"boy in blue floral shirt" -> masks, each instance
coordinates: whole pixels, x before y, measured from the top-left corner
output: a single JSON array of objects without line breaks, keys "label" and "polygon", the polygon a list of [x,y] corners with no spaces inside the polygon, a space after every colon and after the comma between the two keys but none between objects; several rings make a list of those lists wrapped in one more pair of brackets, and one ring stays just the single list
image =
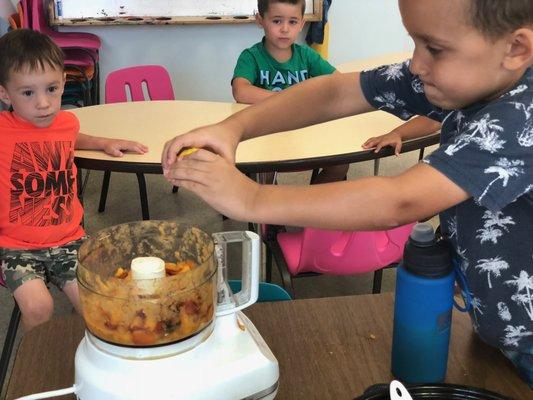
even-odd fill
[{"label": "boy in blue floral shirt", "polygon": [[[474,329],[484,341],[500,349],[513,361],[525,381],[533,386],[533,165],[533,2],[529,0],[398,0],[403,22],[415,45],[413,58],[402,64],[391,65],[362,73],[336,74],[307,81],[254,107],[249,108],[213,126],[201,128],[166,143],[162,160],[167,179],[196,193],[223,214],[239,220],[284,225],[296,225],[349,230],[377,230],[412,222],[439,213],[443,232],[453,245],[458,262],[466,276],[473,305],[471,313]],[[240,140],[374,110],[381,109],[407,119],[414,115],[423,115],[442,123],[441,146],[421,163],[394,177],[370,177],[354,181],[304,187],[261,186],[242,175],[232,165],[237,145]],[[177,152],[184,146],[208,147],[218,154],[202,150],[189,157],[176,159]],[[371,141],[375,145],[388,139],[382,137]],[[404,140],[417,136],[413,133],[400,137]]]}]

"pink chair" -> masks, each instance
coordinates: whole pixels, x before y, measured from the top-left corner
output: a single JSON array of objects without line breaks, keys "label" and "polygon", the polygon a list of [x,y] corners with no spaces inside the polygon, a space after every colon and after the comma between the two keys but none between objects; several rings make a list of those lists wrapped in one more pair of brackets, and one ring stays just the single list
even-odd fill
[{"label": "pink chair", "polygon": [[101,47],[101,40],[97,35],[83,32],[59,32],[51,29],[47,22],[47,14],[44,7],[44,1],[47,5],[49,0],[21,0],[23,8],[31,6],[31,14],[31,27],[35,30],[49,35],[60,48],[81,48],[95,51],[96,53]]},{"label": "pink chair", "polygon": [[373,292],[379,292],[381,283],[381,269],[395,263],[399,262],[402,258],[404,246],[415,223],[413,223],[385,231],[370,231],[358,232],[336,231],[306,228],[299,232],[278,232],[276,239],[269,241],[282,278],[284,288],[290,285],[290,295],[294,295],[292,278],[300,275],[313,274],[347,275],[360,274],[374,271],[379,277],[379,289],[375,274]]},{"label": "pink chair", "polygon": [[[48,4],[48,0],[21,0],[22,9],[31,29],[38,31],[47,35],[65,52],[65,65],[75,69],[78,74],[87,80],[81,82],[87,89],[84,104],[99,104],[99,50],[101,46],[101,41],[98,36],[90,33],[78,32],[59,32],[51,29],[47,23],[46,10],[43,3]],[[90,76],[86,73],[90,69],[92,76]]]},{"label": "pink chair", "polygon": [[[107,76],[105,86],[105,103],[128,102],[128,90],[131,94],[130,101],[169,100],[175,100],[171,79],[167,71],[164,67],[157,65],[144,65],[120,69],[112,72]],[[146,99],[143,89],[143,84],[146,85],[148,95]]]},{"label": "pink chair", "polygon": [[[170,76],[164,67],[157,65],[143,65],[120,69],[112,72],[107,76],[105,86],[105,103],[112,103],[132,101],[167,100],[174,100],[174,93]],[[143,173],[137,173],[141,202],[142,216],[144,220],[149,220],[149,211],[145,179]],[[111,173],[110,171],[105,171],[103,181],[98,211],[103,213],[105,206]],[[145,85],[148,97],[146,99],[143,89]],[[128,91],[130,95],[128,100]]]}]

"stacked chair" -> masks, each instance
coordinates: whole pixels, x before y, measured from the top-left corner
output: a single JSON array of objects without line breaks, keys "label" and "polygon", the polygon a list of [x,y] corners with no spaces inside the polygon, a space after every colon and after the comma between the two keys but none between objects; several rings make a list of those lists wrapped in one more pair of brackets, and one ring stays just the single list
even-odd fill
[{"label": "stacked chair", "polygon": [[65,55],[65,71],[67,75],[67,82],[63,99],[63,104],[70,104],[78,107],[99,104],[99,51],[101,47],[101,42],[98,36],[90,33],[74,32],[59,32],[51,29],[47,23],[47,11],[49,2],[45,0],[20,0],[19,5],[20,27],[35,30],[48,35],[63,51]]}]

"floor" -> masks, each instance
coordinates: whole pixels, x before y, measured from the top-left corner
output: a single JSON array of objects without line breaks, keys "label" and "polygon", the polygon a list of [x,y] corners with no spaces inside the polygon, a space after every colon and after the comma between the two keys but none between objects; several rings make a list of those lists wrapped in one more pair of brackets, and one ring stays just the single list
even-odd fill
[{"label": "floor", "polygon": [[[247,229],[247,224],[229,220],[224,221],[220,215],[192,194],[184,190],[180,190],[173,195],[170,185],[159,175],[146,175],[147,182],[151,219],[176,219],[182,222],[196,225],[209,232]],[[141,214],[137,182],[134,174],[112,173],[106,209],[104,213],[98,213],[97,209],[103,172],[93,171],[89,175],[84,196],[85,218],[85,228],[90,235],[103,227],[141,219]],[[302,278],[295,280],[295,290],[297,298],[309,298],[370,293],[372,289],[372,273],[363,275],[335,277],[321,276]],[[394,175],[417,163],[418,152],[412,152],[398,157],[390,157],[380,161],[380,175]],[[0,289],[0,343],[3,343],[13,304],[12,297],[8,290]],[[279,184],[308,184],[311,172],[279,174],[278,179]],[[373,174],[374,162],[352,164],[347,178],[352,179]],[[56,302],[56,314],[63,314],[73,312],[63,295],[52,289],[53,295]],[[392,291],[394,287],[395,269],[384,270],[382,291]],[[238,265],[230,266],[230,277],[236,277],[240,274]],[[274,267],[273,283],[279,283],[279,277]],[[18,341],[21,335],[20,328]]]}]

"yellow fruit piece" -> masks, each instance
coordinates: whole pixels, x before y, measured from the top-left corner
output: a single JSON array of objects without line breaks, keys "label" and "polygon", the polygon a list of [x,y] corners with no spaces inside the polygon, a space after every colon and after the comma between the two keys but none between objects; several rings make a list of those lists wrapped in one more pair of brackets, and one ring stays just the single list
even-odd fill
[{"label": "yellow fruit piece", "polygon": [[180,152],[179,151],[178,156],[184,157],[194,153],[199,150],[199,148],[193,147],[189,148],[186,148]]}]

